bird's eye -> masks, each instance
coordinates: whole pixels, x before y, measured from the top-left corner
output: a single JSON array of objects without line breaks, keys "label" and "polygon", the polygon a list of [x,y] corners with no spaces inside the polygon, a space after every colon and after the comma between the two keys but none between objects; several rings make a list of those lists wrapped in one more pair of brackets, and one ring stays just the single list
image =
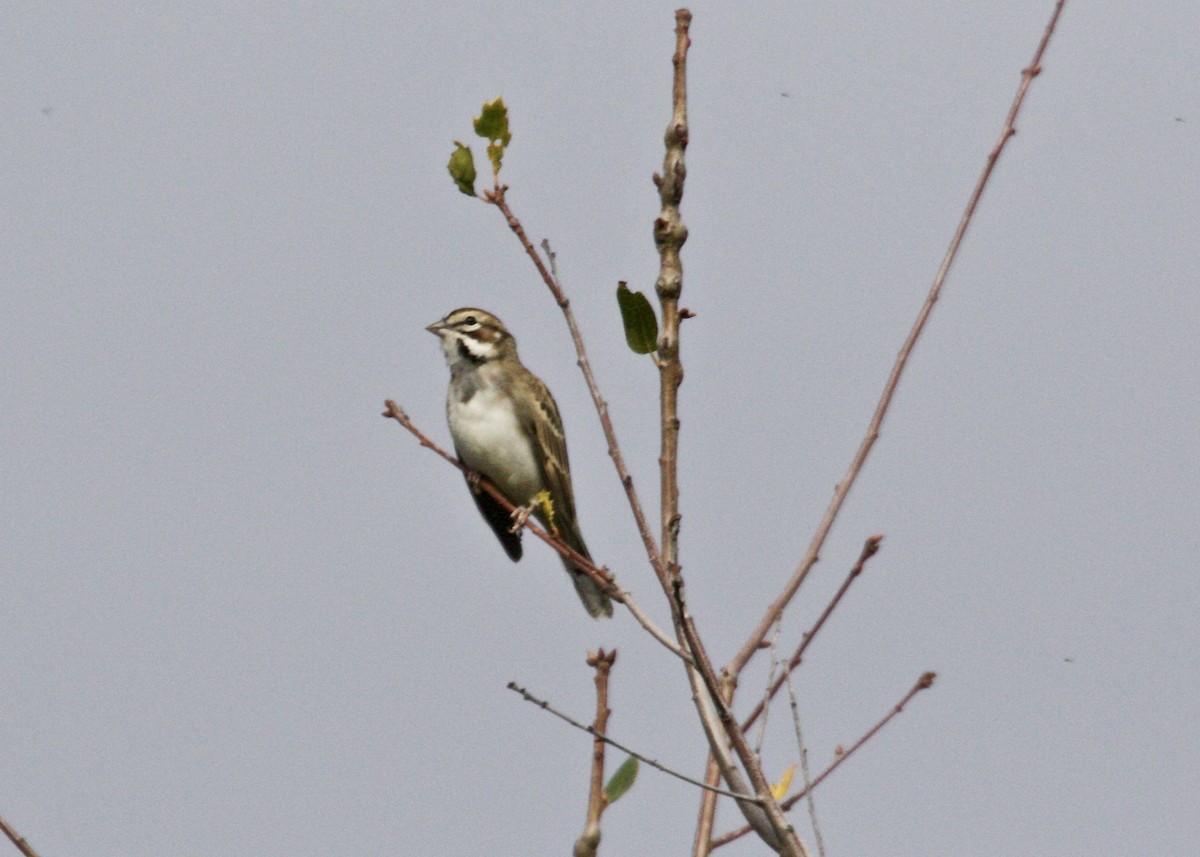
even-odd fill
[{"label": "bird's eye", "polygon": [[468,325],[477,325],[477,320],[475,316],[472,315],[465,318],[464,323]]}]

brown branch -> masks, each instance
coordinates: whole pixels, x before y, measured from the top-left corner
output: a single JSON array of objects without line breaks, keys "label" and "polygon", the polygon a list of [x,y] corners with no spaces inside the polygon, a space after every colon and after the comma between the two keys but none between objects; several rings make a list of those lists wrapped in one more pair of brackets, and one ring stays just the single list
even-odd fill
[{"label": "brown branch", "polygon": [[781,672],[775,679],[764,696],[743,722],[741,727],[743,731],[748,731],[793,672],[800,664],[807,648],[835,609],[853,582],[862,572],[867,560],[877,552],[883,537],[878,534],[867,539],[856,563],[810,630],[804,634],[799,645]]},{"label": "brown branch", "polygon": [[[882,730],[917,694],[933,685],[936,675],[932,672],[925,672],[916,683],[890,711],[847,750],[838,753],[834,761],[830,764],[802,790],[788,797],[780,805],[784,811],[790,810],[798,801],[802,799],[867,742]],[[750,832],[753,828],[746,826],[720,836],[713,840],[712,845],[713,849],[729,843]]]},{"label": "brown branch", "polygon": [[[598,584],[605,593],[625,606],[639,623],[661,644],[684,661],[689,661],[690,657],[680,646],[655,625],[627,591],[617,583],[615,578],[607,568],[601,567],[573,550],[528,517],[522,525],[583,571]],[[461,471],[465,475],[478,477],[479,487],[496,500],[502,507],[511,512],[516,511],[516,506],[486,478],[476,474],[423,433],[394,401],[389,399],[385,401],[385,409],[382,416],[396,421],[416,437],[422,447],[428,448]]]},{"label": "brown branch", "polygon": [[879,434],[880,429],[912,350],[922,333],[935,304],[993,170],[1008,140],[1016,133],[1015,124],[1031,82],[1041,72],[1041,61],[1064,6],[1065,0],[1058,0],[1031,62],[1022,72],[1021,81],[998,140],[989,154],[984,168],[976,184],[923,305],[897,357],[864,437],[845,475],[836,488],[832,500],[819,525],[806,554],[781,593],[769,607],[758,625],[728,665],[727,671],[736,677],[754,655],[777,617],[786,607],[819,557],[819,553],[836,518]]},{"label": "brown branch", "polygon": [[607,731],[608,718],[611,712],[608,706],[608,679],[617,654],[615,649],[607,654],[602,648],[596,653],[588,653],[587,664],[595,670],[594,680],[596,689],[596,711],[593,723],[593,735],[592,764],[587,813],[584,831],[575,843],[573,851],[574,857],[595,857],[601,838],[600,819],[608,804],[604,789],[605,741],[596,735],[604,735]]},{"label": "brown branch", "polygon": [[678,576],[678,540],[680,521],[677,470],[678,439],[680,427],[677,405],[679,388],[684,377],[680,356],[679,326],[680,322],[679,303],[683,285],[681,251],[689,233],[679,214],[686,175],[685,152],[689,137],[686,95],[686,69],[691,13],[684,8],[676,11],[672,117],[664,134],[665,151],[662,175],[654,175],[662,209],[653,224],[653,235],[660,257],[660,269],[655,285],[661,308],[662,322],[657,351],[660,387],[661,450],[660,455],[661,529],[660,541],[665,578],[661,582],[670,597],[670,583]]},{"label": "brown branch", "polygon": [[712,753],[726,783],[735,791],[747,791],[740,771],[729,756],[728,740],[746,772],[759,803],[738,801],[739,809],[767,845],[789,857],[799,857],[804,850],[772,796],[756,755],[747,745],[728,707],[727,700],[684,603],[678,549],[681,519],[678,480],[678,443],[679,439],[678,392],[683,380],[679,330],[682,315],[679,305],[683,284],[681,250],[689,234],[679,212],[686,178],[685,153],[689,138],[687,111],[687,57],[691,42],[689,32],[692,15],[688,9],[677,9],[675,17],[675,48],[673,56],[672,114],[664,135],[665,150],[662,173],[653,177],[660,197],[660,211],[653,225],[653,236],[661,260],[655,286],[661,310],[661,325],[656,352],[660,381],[660,464],[662,585],[671,605],[677,638],[692,655],[693,663],[688,669],[693,695]]},{"label": "brown branch", "polygon": [[498,209],[530,258],[563,313],[577,353],[577,362],[581,370],[597,411],[606,440],[610,457],[613,461],[626,495],[650,562],[660,580],[664,578],[663,564],[631,476],[625,464],[608,411],[608,406],[601,393],[592,371],[583,340],[568,299],[561,287],[554,269],[555,258],[547,242],[543,242],[551,268],[547,267],[528,238],[519,220],[508,205],[506,199],[507,186],[497,184],[493,190],[484,192],[483,199]]},{"label": "brown branch", "polygon": [[0,829],[5,835],[25,857],[39,857],[34,850],[23,837],[18,834],[3,818],[0,818]]}]

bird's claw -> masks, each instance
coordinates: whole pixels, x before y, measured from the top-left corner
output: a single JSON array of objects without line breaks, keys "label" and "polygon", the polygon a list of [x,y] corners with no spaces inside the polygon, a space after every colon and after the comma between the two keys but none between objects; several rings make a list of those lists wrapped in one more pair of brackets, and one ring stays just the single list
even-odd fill
[{"label": "bird's claw", "polygon": [[509,529],[509,533],[517,533],[523,528],[526,522],[535,509],[537,505],[536,501],[527,506],[517,507],[511,514],[512,524]]}]

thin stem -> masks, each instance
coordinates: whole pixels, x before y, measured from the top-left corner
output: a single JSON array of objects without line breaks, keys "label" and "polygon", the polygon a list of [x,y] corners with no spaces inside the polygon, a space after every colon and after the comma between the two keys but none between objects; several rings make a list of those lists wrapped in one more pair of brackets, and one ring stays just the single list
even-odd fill
[{"label": "thin stem", "polygon": [[823,839],[817,817],[808,760],[808,749],[804,741],[798,703],[790,673],[786,678],[786,682],[800,762],[809,815],[814,839],[817,849],[818,857],[825,857]]},{"label": "thin stem", "polygon": [[[631,594],[617,583],[615,577],[608,571],[574,551],[530,519],[525,519],[524,526],[540,539],[585,572],[611,597],[625,606],[639,623],[661,644],[685,662],[690,661],[690,656],[662,630],[658,628],[633,598]],[[385,401],[385,410],[381,416],[395,420],[417,438],[421,446],[429,449],[454,466],[466,475],[478,477],[479,487],[491,496],[506,510],[513,512],[517,508],[489,480],[473,472],[423,433],[394,401],[389,399]]]},{"label": "thin stem", "polygon": [[[868,741],[881,731],[918,693],[932,686],[937,674],[932,672],[925,672],[916,683],[890,711],[847,750],[839,753],[833,762],[829,765],[801,791],[788,797],[780,805],[784,811],[789,810],[822,782]],[[712,845],[713,849],[729,843],[752,831],[750,825],[738,829],[722,835],[713,840]]]},{"label": "thin stem", "polygon": [[743,722],[741,728],[747,732],[757,719],[766,712],[768,705],[784,683],[801,662],[806,650],[848,590],[853,581],[862,573],[867,560],[877,552],[883,537],[878,534],[867,539],[857,562],[814,624],[811,630],[804,634],[800,643],[781,673],[776,676],[763,697]]},{"label": "thin stem", "polygon": [[[708,857],[711,846],[712,831],[715,823],[716,801],[717,796],[710,791],[706,791],[703,795],[697,821],[697,827],[693,847],[693,857]],[[720,781],[720,770],[714,757],[710,753],[706,766],[705,783],[714,785]]]},{"label": "thin stem", "polygon": [[786,607],[819,557],[819,553],[838,514],[876,440],[909,357],[924,328],[936,302],[994,168],[1007,142],[1015,133],[1015,123],[1032,81],[1041,71],[1041,61],[1066,1],[1058,0],[1031,62],[1022,72],[1021,81],[998,139],[987,159],[923,305],[897,357],[864,437],[845,475],[839,484],[804,557],[781,593],[769,607],[753,632],[726,668],[731,675],[737,676],[754,655],[777,617]]},{"label": "thin stem", "polygon": [[0,818],[0,829],[5,835],[25,857],[39,857],[34,850],[23,837],[18,834],[3,818]]},{"label": "thin stem", "polygon": [[596,689],[596,711],[592,728],[593,737],[592,764],[586,822],[584,831],[576,841],[573,851],[574,857],[595,857],[601,836],[600,823],[601,817],[608,804],[604,791],[605,743],[599,736],[606,733],[610,710],[608,706],[608,680],[616,658],[616,649],[608,653],[601,649],[596,653],[588,653],[587,664],[595,670],[594,682]]},{"label": "thin stem", "polygon": [[[763,713],[758,724],[754,747],[755,753],[760,755],[768,721],[769,703],[775,690],[775,682],[777,677],[783,677],[777,672],[780,666],[778,654],[778,641],[782,628],[782,614],[775,625],[769,645],[771,658],[768,670],[766,685],[759,704]],[[810,635],[806,634],[804,639],[806,642]],[[748,732],[747,728],[743,728],[743,732]]]},{"label": "thin stem", "polygon": [[525,700],[541,708],[578,729],[591,734],[597,739],[622,751],[652,767],[680,780],[702,789],[738,800],[754,803],[758,801],[757,797],[751,794],[739,793],[708,785],[685,775],[633,750],[605,734],[597,733],[595,729],[576,720],[553,707],[550,703],[535,696],[514,682],[509,682],[506,687],[522,696]]}]

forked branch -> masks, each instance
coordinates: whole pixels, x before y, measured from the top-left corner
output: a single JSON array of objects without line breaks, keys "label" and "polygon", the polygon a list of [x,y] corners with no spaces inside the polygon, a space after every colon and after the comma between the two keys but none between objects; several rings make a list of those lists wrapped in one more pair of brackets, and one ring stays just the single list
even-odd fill
[{"label": "forked branch", "polygon": [[[835,759],[802,790],[788,797],[779,804],[784,811],[790,810],[797,802],[805,797],[847,760],[868,741],[881,731],[892,719],[902,712],[906,705],[920,692],[932,687],[937,674],[926,671],[898,703],[847,750],[839,751]],[[749,825],[719,836],[712,841],[710,850],[729,843],[752,831]]]}]

